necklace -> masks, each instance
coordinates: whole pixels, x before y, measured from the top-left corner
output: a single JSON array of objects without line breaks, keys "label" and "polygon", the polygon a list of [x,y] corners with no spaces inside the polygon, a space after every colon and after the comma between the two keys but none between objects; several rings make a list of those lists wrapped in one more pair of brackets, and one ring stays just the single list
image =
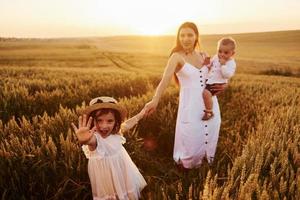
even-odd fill
[{"label": "necklace", "polygon": [[193,55],[194,51],[194,49],[190,50],[189,48],[189,50],[185,50],[184,53],[186,56],[189,54]]}]

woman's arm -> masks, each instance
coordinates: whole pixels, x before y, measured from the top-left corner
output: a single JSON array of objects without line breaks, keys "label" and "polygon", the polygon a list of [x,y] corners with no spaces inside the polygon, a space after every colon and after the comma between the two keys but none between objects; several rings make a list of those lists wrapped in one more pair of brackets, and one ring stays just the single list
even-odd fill
[{"label": "woman's arm", "polygon": [[150,102],[147,103],[144,108],[145,108],[145,115],[147,116],[153,113],[155,110],[163,93],[169,84],[172,79],[172,78],[177,66],[180,62],[181,57],[180,56],[178,53],[174,53],[169,59],[164,71],[163,76],[159,84],[156,89],[155,94]]}]

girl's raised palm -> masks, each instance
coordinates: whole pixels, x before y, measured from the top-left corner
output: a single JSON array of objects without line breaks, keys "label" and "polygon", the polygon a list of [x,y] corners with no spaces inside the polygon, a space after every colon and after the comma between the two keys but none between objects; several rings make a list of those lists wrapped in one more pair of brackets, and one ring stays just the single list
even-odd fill
[{"label": "girl's raised palm", "polygon": [[91,116],[87,122],[87,116],[85,115],[81,116],[80,116],[78,120],[78,129],[74,124],[74,123],[71,124],[73,128],[80,143],[83,144],[87,143],[91,138],[93,136],[94,132],[96,129],[96,127],[94,127],[91,129],[92,118]]}]

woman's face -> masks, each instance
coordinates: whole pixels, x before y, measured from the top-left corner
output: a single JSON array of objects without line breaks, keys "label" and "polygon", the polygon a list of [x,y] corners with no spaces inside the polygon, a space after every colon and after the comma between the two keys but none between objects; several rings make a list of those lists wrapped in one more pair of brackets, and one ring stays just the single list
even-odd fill
[{"label": "woman's face", "polygon": [[188,28],[182,28],[179,33],[179,40],[184,50],[190,50],[194,49],[195,43],[197,39],[197,36],[193,29],[186,27]]}]

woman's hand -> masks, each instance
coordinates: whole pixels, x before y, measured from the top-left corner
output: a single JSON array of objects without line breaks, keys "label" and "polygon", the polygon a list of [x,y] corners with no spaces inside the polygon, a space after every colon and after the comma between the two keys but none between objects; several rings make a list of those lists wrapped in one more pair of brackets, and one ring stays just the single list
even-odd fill
[{"label": "woman's hand", "polygon": [[144,107],[145,111],[145,115],[143,116],[147,116],[146,117],[150,115],[154,112],[155,112],[156,108],[157,108],[158,102],[157,100],[152,99],[151,101],[147,103]]},{"label": "woman's hand", "polygon": [[96,127],[94,127],[91,129],[90,129],[92,121],[93,120],[91,116],[87,122],[87,116],[85,115],[82,116],[80,116],[78,120],[78,129],[72,122],[71,124],[75,132],[78,139],[81,144],[86,144],[92,137],[96,129]]},{"label": "woman's hand", "polygon": [[226,83],[222,84],[214,84],[211,86],[211,90],[215,92],[216,92],[215,95],[219,95],[221,93],[227,88],[228,84]]}]

